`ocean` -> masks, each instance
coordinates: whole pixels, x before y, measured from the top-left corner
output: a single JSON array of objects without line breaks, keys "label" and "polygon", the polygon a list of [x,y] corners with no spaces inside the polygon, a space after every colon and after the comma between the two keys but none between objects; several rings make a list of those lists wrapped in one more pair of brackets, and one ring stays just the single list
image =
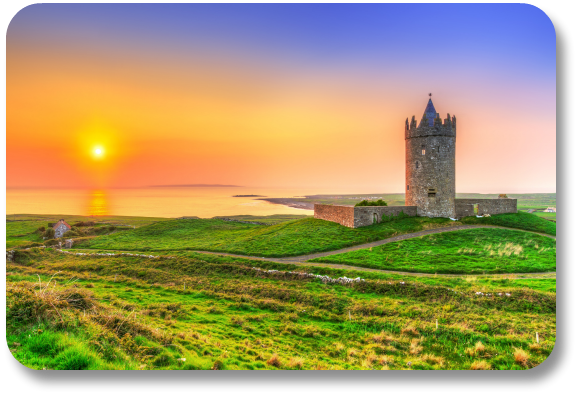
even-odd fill
[{"label": "ocean", "polygon": [[216,216],[241,215],[303,214],[312,215],[312,210],[299,209],[271,203],[251,197],[232,197],[236,195],[260,195],[271,198],[287,198],[314,194],[347,193],[342,191],[306,188],[300,189],[233,187],[152,187],[144,188],[109,189],[105,190],[65,189],[7,189],[6,196],[7,215],[16,214],[110,215],[164,217],[197,216],[203,218],[210,218]]}]

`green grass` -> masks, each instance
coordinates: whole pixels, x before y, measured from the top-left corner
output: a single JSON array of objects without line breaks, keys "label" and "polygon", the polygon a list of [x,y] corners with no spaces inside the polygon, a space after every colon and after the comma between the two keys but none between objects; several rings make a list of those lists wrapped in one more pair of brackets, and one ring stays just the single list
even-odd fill
[{"label": "green grass", "polygon": [[153,251],[203,250],[266,257],[294,256],[323,251],[329,251],[386,238],[401,234],[439,227],[452,226],[460,224],[447,219],[441,218],[410,217],[367,227],[351,229],[332,222],[311,218],[286,222],[271,226],[243,224],[212,219],[200,219],[167,221],[153,224],[130,231],[91,239],[82,244],[82,248],[118,250]]},{"label": "green grass", "polygon": [[[12,353],[23,364],[35,369],[380,369],[469,369],[474,362],[485,361],[489,369],[527,369],[542,363],[552,351],[556,336],[555,293],[535,290],[513,282],[530,280],[451,278],[422,278],[405,276],[401,285],[399,277],[367,272],[364,281],[347,285],[331,284],[283,272],[296,266],[205,255],[182,251],[183,256],[152,259],[123,256],[76,256],[40,249],[17,252],[15,263],[7,262],[7,340]],[[302,271],[320,270],[332,276],[345,273],[335,268],[298,268]],[[282,271],[269,274],[256,271],[252,266],[276,267]],[[516,361],[513,353],[522,349],[528,356],[526,361]],[[478,341],[484,345],[484,350],[474,350]],[[540,332],[540,344],[535,343],[535,332]],[[477,291],[493,293],[485,296],[476,295]],[[40,292],[38,275],[43,286]]]},{"label": "green grass", "polygon": [[477,224],[501,226],[512,228],[525,230],[552,235],[556,235],[556,224],[534,215],[523,212],[517,212],[519,213],[502,214],[479,218],[475,217],[467,217],[460,219],[460,222],[464,224]]},{"label": "green grass", "polygon": [[548,213],[541,211],[535,211],[537,212],[533,212],[532,215],[535,215],[541,218],[543,218],[551,221],[556,222],[556,214],[558,213]]},{"label": "green grass", "polygon": [[40,226],[47,226],[47,223],[35,221],[19,221],[15,222],[6,222],[6,248],[8,249],[29,244],[33,242],[42,243],[42,236],[40,232],[35,232]]},{"label": "green grass", "polygon": [[[6,243],[8,249],[15,248],[25,248],[42,244],[50,243],[55,241],[54,239],[48,240],[43,239],[44,232],[38,230],[40,227],[49,228],[48,223],[39,221],[17,221],[7,223],[7,232]],[[63,239],[109,234],[120,231],[125,231],[131,228],[121,225],[111,225],[107,222],[101,222],[89,227],[75,227],[72,221],[72,230],[66,233],[62,238]]]},{"label": "green grass", "polygon": [[476,229],[434,234],[387,244],[369,249],[365,249],[313,259],[309,262],[322,262],[399,271],[429,273],[475,274],[496,273],[523,273],[556,271],[556,241],[547,237],[526,232],[494,228],[492,229]]},{"label": "green grass", "polygon": [[257,222],[261,222],[267,224],[277,224],[289,221],[307,218],[312,217],[309,215],[283,214],[276,214],[274,215],[263,216],[243,215],[226,216],[218,217],[218,216],[213,219],[223,218],[236,219],[234,220]]}]

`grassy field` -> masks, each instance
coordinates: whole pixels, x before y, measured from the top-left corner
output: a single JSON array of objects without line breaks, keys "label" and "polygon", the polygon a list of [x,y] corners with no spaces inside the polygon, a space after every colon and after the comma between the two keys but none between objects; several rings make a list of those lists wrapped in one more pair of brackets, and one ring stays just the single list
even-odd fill
[{"label": "grassy field", "polygon": [[357,229],[351,229],[331,222],[310,218],[286,222],[271,226],[256,225],[222,221],[216,219],[178,220],[157,223],[128,232],[109,235],[86,241],[80,247],[87,248],[117,250],[150,251],[200,250],[234,253],[267,257],[293,256],[322,251],[328,251],[385,238],[400,234],[438,227],[450,226],[456,224],[447,219],[421,218],[409,218]]},{"label": "grassy field", "polygon": [[531,214],[538,216],[538,217],[546,219],[550,221],[556,222],[556,214],[558,213],[548,213],[541,211],[536,211]]},{"label": "grassy field", "polygon": [[442,218],[411,217],[360,228],[352,229],[330,222],[312,218],[290,221],[271,226],[256,225],[230,222],[214,219],[188,219],[159,222],[129,231],[87,240],[81,244],[82,248],[134,251],[160,251],[199,250],[234,253],[253,256],[270,257],[295,256],[318,252],[329,251],[417,231],[466,224],[492,224],[555,234],[555,224],[544,220],[530,214],[521,213],[500,215],[489,218],[481,218],[469,217],[457,222]]},{"label": "grassy field", "polygon": [[389,270],[426,273],[482,274],[491,273],[523,273],[556,271],[556,241],[550,238],[531,233],[504,229],[471,229],[430,235],[387,244],[381,246],[314,259],[310,262],[323,262]]},{"label": "grassy field", "polygon": [[[553,279],[517,279],[486,277],[424,278],[311,267],[306,268],[269,262],[213,256],[181,251],[181,256],[150,258],[130,256],[78,256],[45,249],[17,251],[14,262],[7,262],[7,339],[12,355],[25,365],[35,369],[413,369],[528,369],[544,361],[554,346],[556,330],[556,296],[552,291]],[[343,284],[330,281],[345,274],[349,276],[360,275],[365,280]],[[312,273],[328,275],[325,279],[310,277]],[[541,341],[536,343],[536,331]]]},{"label": "grassy field", "polygon": [[269,224],[278,224],[289,221],[307,218],[312,217],[308,215],[284,214],[277,214],[275,215],[262,216],[244,215],[227,216],[219,217],[214,217],[214,219],[225,218],[241,221],[258,222]]},{"label": "grassy field", "polygon": [[479,218],[475,217],[466,217],[461,219],[460,222],[464,224],[476,224],[502,226],[510,228],[526,230],[551,235],[556,235],[556,224],[545,220],[532,214],[521,212],[516,213],[495,215],[488,217]]},{"label": "grassy field", "polygon": [[[555,269],[555,239],[516,230],[480,229],[443,233],[389,244],[362,252],[366,262],[350,261],[359,271],[327,266],[304,266],[196,253],[191,249],[222,251],[261,256],[284,256],[331,250],[414,231],[471,223],[484,223],[555,234],[555,224],[530,214],[519,213],[487,218],[468,218],[456,222],[445,219],[406,218],[354,230],[326,221],[288,216],[261,217],[237,216],[233,219],[277,224],[257,225],[213,219],[157,219],[114,217],[99,220],[96,227],[127,226],[125,231],[85,239],[78,250],[57,251],[47,247],[15,251],[15,262],[7,262],[7,341],[14,358],[34,369],[454,369],[529,369],[547,358],[554,346],[556,330],[556,274],[498,276],[490,272],[527,272]],[[415,276],[361,270],[368,264],[384,265],[383,248],[393,248],[396,265],[421,265],[419,271],[448,272],[489,273],[485,275]],[[34,231],[54,218],[40,215],[7,222],[7,242],[30,241],[39,235]],[[63,216],[69,223],[89,218]],[[120,249],[129,253],[106,253]]]}]

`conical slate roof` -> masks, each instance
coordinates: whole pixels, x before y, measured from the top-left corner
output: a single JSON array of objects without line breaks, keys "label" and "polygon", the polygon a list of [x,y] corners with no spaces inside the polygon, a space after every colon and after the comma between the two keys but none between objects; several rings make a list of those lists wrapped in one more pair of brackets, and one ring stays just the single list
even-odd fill
[{"label": "conical slate roof", "polygon": [[[437,116],[437,113],[434,106],[432,101],[430,97],[424,113],[425,116],[428,120],[429,126],[433,126],[434,124],[434,120]],[[420,126],[424,126],[421,123],[420,121]]]}]

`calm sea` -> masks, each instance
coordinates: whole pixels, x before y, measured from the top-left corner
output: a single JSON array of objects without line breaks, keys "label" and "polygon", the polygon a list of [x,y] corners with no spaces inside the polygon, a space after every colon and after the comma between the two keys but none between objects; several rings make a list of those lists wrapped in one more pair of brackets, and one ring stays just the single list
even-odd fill
[{"label": "calm sea", "polygon": [[113,215],[166,217],[197,216],[203,218],[231,215],[312,214],[312,210],[303,210],[275,204],[249,197],[231,197],[235,195],[262,195],[266,197],[286,198],[306,195],[336,193],[347,193],[342,191],[315,189],[283,189],[236,187],[163,187],[159,188],[143,188],[96,190],[62,189],[7,189],[7,214],[57,214],[80,215]]}]

